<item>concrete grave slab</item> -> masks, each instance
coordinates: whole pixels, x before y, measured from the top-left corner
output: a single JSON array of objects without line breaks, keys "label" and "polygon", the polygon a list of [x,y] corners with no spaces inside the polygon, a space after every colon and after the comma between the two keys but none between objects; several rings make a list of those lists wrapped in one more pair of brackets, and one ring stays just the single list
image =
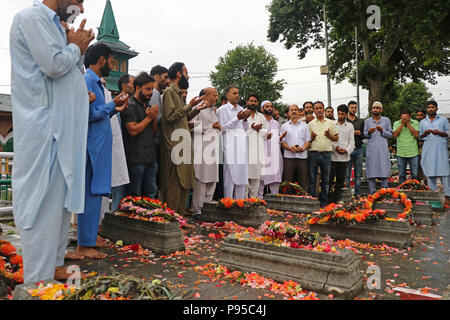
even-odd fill
[{"label": "concrete grave slab", "polygon": [[211,202],[209,203],[205,203],[201,212],[200,220],[207,222],[222,222],[233,221],[238,224],[247,227],[252,227],[256,228],[266,221],[271,219],[269,215],[268,215],[266,207],[260,206],[262,207],[244,208],[233,207],[227,209],[218,207],[218,202]]},{"label": "concrete grave slab", "polygon": [[147,248],[156,253],[163,254],[170,254],[179,251],[184,251],[185,247],[183,239],[183,235],[178,221],[166,224],[132,219],[114,215],[107,212],[103,221],[102,236],[113,241],[123,240],[125,243],[132,244],[139,244]]},{"label": "concrete grave slab", "polygon": [[415,227],[407,221],[393,221],[380,220],[372,222],[353,225],[349,225],[338,223],[315,224],[310,226],[310,231],[314,233],[317,232],[323,235],[327,235],[336,240],[341,240],[350,239],[358,242],[376,244],[384,244],[399,248],[408,248],[412,242],[412,234]]},{"label": "concrete grave slab", "polygon": [[236,239],[231,235],[225,239],[221,246],[221,255],[219,259],[219,263],[228,267],[232,270],[238,270],[249,273],[255,272],[278,281],[293,280],[299,283],[303,289],[325,294],[331,294],[348,299],[355,297],[363,288],[363,281],[362,276],[358,269],[359,259],[349,250],[343,250],[337,254],[312,251],[310,250],[281,247],[248,239]]},{"label": "concrete grave slab", "polygon": [[[422,205],[420,204],[414,204],[412,208],[411,214],[414,221],[418,223],[430,226],[434,225],[433,213],[431,205],[427,204]],[[399,203],[392,203],[374,202],[374,209],[381,209],[386,210],[386,217],[397,218],[398,214],[402,213],[404,209],[403,205]]]},{"label": "concrete grave slab", "polygon": [[267,208],[277,210],[298,213],[311,213],[320,209],[320,202],[316,199],[312,199],[292,196],[286,195],[267,195],[263,197],[267,204]]}]

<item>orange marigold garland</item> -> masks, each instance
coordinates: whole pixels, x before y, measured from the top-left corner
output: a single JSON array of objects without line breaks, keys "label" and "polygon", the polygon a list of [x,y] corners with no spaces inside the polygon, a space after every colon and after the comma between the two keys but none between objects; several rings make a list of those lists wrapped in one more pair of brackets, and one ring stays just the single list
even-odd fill
[{"label": "orange marigold garland", "polygon": [[370,221],[375,221],[384,218],[385,210],[373,210],[372,205],[368,206],[366,202],[358,200],[343,205],[332,203],[318,211],[313,213],[314,216],[310,218],[306,223],[310,225],[317,224],[323,224],[329,222],[333,222],[345,224],[353,224],[362,223]]},{"label": "orange marigold garland", "polygon": [[408,199],[407,195],[394,188],[383,188],[378,191],[371,196],[368,196],[366,204],[372,208],[374,201],[379,201],[387,196],[391,196],[392,198],[400,200],[400,203],[404,205],[405,207],[404,211],[398,215],[398,219],[408,219],[412,210],[412,200]]},{"label": "orange marigold garland", "polygon": [[0,275],[2,275],[6,278],[13,281],[15,283],[19,284],[23,283],[23,263],[22,256],[18,255],[15,247],[10,243],[6,241],[0,241]]},{"label": "orange marigold garland", "polygon": [[427,186],[414,179],[411,179],[406,181],[397,187],[397,189],[401,190],[416,191],[430,191],[431,189]]},{"label": "orange marigold garland", "polygon": [[230,198],[224,198],[218,201],[218,207],[224,209],[229,209],[233,207],[244,208],[254,208],[258,207],[265,206],[267,205],[266,201],[262,200],[258,198],[242,199],[235,200]]}]

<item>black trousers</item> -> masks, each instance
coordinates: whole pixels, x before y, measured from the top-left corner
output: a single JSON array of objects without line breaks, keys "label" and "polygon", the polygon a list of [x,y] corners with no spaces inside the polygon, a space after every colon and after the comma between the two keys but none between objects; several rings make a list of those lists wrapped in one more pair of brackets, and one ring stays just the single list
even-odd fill
[{"label": "black trousers", "polygon": [[[345,179],[348,166],[349,162],[332,162],[331,165],[329,185],[330,187],[329,202],[335,202],[340,201],[342,190],[345,184]],[[333,188],[334,185],[334,192],[331,191]]]},{"label": "black trousers", "polygon": [[301,186],[307,193],[309,180],[308,177],[308,159],[301,159],[293,158],[295,159],[288,158],[284,158],[283,181],[291,182],[295,182],[301,185]]}]

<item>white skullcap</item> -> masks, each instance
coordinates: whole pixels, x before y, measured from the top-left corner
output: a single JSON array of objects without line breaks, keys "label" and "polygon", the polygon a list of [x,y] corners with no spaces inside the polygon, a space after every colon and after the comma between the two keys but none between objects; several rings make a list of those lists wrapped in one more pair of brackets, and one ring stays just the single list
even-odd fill
[{"label": "white skullcap", "polygon": [[264,100],[261,104],[261,108],[263,108],[266,104],[271,103],[273,103],[271,101],[267,100],[265,102]]},{"label": "white skullcap", "polygon": [[383,106],[381,102],[377,101],[373,103],[372,108],[376,106],[383,108]]}]

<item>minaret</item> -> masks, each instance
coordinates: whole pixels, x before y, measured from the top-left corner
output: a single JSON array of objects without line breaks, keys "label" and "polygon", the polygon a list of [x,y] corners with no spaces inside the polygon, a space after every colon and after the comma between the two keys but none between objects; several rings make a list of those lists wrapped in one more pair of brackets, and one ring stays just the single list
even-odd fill
[{"label": "minaret", "polygon": [[98,42],[104,43],[112,49],[114,56],[113,69],[110,74],[106,79],[106,88],[113,92],[119,92],[118,81],[121,76],[128,73],[129,60],[137,56],[140,53],[131,50],[129,46],[119,40],[120,38],[112,7],[110,0],[107,0],[100,27],[98,29],[98,34],[97,38]]}]

